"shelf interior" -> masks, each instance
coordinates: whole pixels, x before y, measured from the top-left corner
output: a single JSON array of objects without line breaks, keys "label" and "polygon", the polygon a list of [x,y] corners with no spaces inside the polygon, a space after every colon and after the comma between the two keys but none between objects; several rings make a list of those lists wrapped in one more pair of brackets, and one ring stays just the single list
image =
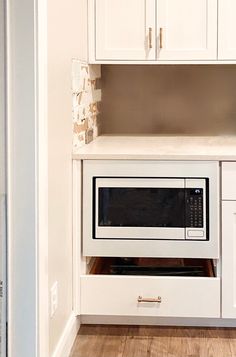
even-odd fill
[{"label": "shelf interior", "polygon": [[114,275],[125,275],[148,276],[157,276],[196,277],[215,277],[214,265],[212,259],[196,259],[168,258],[133,258],[111,257],[98,257],[94,258],[90,269],[89,274]]}]

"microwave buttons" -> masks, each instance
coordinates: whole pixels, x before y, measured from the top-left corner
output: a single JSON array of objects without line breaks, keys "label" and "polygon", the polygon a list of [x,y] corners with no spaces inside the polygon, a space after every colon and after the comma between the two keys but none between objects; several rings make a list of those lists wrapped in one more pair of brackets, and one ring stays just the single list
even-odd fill
[{"label": "microwave buttons", "polygon": [[190,239],[199,238],[204,238],[204,231],[202,230],[188,230],[187,233],[187,239],[190,238]]},{"label": "microwave buttons", "polygon": [[192,228],[194,229],[203,228],[203,190],[198,188],[191,190],[187,191],[186,204],[186,227]]}]

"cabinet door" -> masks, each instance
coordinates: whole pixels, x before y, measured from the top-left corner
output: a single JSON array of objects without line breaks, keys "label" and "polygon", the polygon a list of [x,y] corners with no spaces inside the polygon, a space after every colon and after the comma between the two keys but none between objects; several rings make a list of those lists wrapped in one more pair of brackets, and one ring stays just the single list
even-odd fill
[{"label": "cabinet door", "polygon": [[222,199],[225,200],[232,200],[236,201],[236,162],[222,162]]},{"label": "cabinet door", "polygon": [[222,318],[236,318],[236,201],[223,201],[222,206]]},{"label": "cabinet door", "polygon": [[95,22],[96,44],[96,48],[95,52],[96,60],[155,60],[155,0],[95,0]]},{"label": "cabinet door", "polygon": [[236,0],[219,0],[219,32],[218,36],[219,40],[218,58],[222,60],[236,60],[236,22],[235,18],[236,12]]},{"label": "cabinet door", "polygon": [[217,57],[217,0],[157,0],[157,20],[158,48],[158,60],[215,60]]}]

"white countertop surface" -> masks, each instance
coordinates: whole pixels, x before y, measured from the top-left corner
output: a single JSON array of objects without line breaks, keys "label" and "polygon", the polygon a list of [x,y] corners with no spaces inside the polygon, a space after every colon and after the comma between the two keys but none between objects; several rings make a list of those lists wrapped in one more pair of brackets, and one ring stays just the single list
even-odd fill
[{"label": "white countertop surface", "polygon": [[76,154],[73,154],[73,159],[82,160],[115,159],[124,160],[122,159],[139,160],[206,160],[229,161],[236,161],[236,136],[113,136],[106,135],[98,137],[91,143],[80,148]]}]

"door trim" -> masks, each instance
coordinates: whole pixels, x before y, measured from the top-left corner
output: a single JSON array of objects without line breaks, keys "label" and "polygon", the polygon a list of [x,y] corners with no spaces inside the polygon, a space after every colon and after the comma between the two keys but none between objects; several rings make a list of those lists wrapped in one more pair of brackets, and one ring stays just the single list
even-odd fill
[{"label": "door trim", "polygon": [[[15,357],[19,356],[30,357],[49,356],[48,347],[48,293],[48,270],[47,203],[47,46],[47,0],[25,1],[21,3],[17,0],[6,0],[7,42],[7,148],[8,176],[7,180],[8,192],[8,305],[8,357]],[[27,342],[24,337],[26,327],[28,337]]]}]

